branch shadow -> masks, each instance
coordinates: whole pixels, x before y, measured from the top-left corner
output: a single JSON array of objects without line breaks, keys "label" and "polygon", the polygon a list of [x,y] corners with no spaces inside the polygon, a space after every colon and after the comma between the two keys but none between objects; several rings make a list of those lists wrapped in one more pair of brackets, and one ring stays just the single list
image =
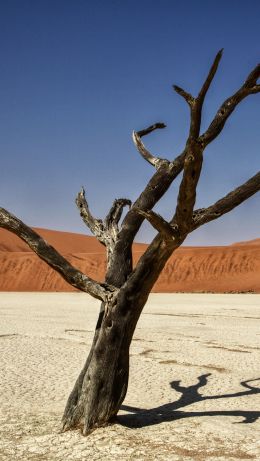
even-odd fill
[{"label": "branch shadow", "polygon": [[240,385],[246,389],[239,392],[233,393],[209,396],[200,394],[199,390],[207,384],[210,374],[199,375],[197,383],[186,387],[181,385],[181,381],[172,381],[170,384],[171,388],[180,393],[181,395],[177,401],[165,404],[148,410],[122,404],[121,409],[129,412],[130,414],[118,415],[118,422],[127,427],[134,428],[138,428],[186,418],[209,416],[225,416],[242,417],[243,419],[237,423],[254,423],[260,416],[260,411],[234,410],[227,411],[217,410],[198,412],[179,411],[180,408],[186,407],[194,403],[209,400],[215,400],[229,398],[235,398],[244,396],[248,396],[260,393],[260,388],[254,387],[251,383],[260,379],[259,378],[240,382]]}]

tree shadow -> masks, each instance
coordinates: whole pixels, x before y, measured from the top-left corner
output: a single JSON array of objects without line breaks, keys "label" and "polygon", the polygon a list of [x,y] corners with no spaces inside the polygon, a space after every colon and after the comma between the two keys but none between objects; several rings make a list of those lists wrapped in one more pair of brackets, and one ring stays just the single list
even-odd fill
[{"label": "tree shadow", "polygon": [[162,422],[173,421],[185,418],[209,416],[231,416],[244,418],[237,423],[254,423],[260,416],[260,411],[234,410],[225,411],[221,410],[217,410],[196,412],[177,411],[181,408],[185,407],[194,403],[209,400],[215,400],[229,398],[235,398],[244,396],[248,396],[260,393],[260,388],[255,387],[250,384],[254,381],[258,381],[260,378],[244,381],[240,383],[246,390],[241,390],[240,392],[216,395],[201,395],[198,390],[206,385],[210,374],[199,375],[197,383],[186,387],[181,385],[181,381],[172,381],[170,384],[171,388],[182,394],[177,401],[165,404],[148,410],[122,404],[121,409],[129,412],[130,414],[118,415],[118,422],[123,425],[128,427],[135,428],[158,424]]}]

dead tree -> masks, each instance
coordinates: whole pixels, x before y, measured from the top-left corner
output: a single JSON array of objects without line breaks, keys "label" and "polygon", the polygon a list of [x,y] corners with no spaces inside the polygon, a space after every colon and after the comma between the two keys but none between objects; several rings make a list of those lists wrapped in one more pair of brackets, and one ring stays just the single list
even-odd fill
[{"label": "dead tree", "polygon": [[[36,254],[63,277],[68,283],[102,301],[91,349],[89,355],[69,397],[62,420],[63,430],[81,428],[84,436],[97,427],[107,425],[117,414],[127,392],[129,369],[129,348],[138,320],[152,288],[168,259],[192,231],[232,210],[260,190],[260,172],[219,200],[210,206],[202,209],[194,209],[196,197],[196,190],[202,167],[204,150],[221,132],[227,120],[239,103],[248,96],[259,92],[260,65],[256,66],[239,89],[221,105],[211,123],[204,133],[200,133],[201,117],[204,100],[218,67],[222,54],[222,49],[217,55],[196,98],[178,86],[174,86],[175,91],[182,96],[190,108],[190,128],[184,151],[172,161],[152,155],[143,144],[142,138],[155,130],[166,127],[163,123],[157,123],[143,130],[133,133],[133,140],[142,157],[155,167],[156,171],[141,194],[133,204],[127,199],[115,200],[110,211],[104,220],[96,219],[90,211],[83,188],[79,193],[75,202],[86,225],[107,250],[107,270],[104,283],[98,283],[74,267],[34,231],[5,209],[0,208],[0,226],[12,232],[25,241]],[[167,221],[152,209],[164,194],[175,179],[182,171],[182,178],[179,189],[176,209],[171,220]],[[132,262],[132,244],[139,229],[146,218],[156,230],[157,234],[134,268]],[[130,208],[122,221],[122,211],[126,206]]]}]

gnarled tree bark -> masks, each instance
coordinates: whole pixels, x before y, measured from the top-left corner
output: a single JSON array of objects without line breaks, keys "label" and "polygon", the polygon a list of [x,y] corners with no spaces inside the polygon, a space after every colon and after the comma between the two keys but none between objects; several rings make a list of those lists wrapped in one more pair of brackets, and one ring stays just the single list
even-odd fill
[{"label": "gnarled tree bark", "polygon": [[[90,211],[83,187],[76,198],[76,202],[83,220],[90,230],[101,243],[107,247],[107,271],[104,283],[98,283],[72,266],[68,261],[31,229],[10,213],[0,207],[0,226],[14,233],[24,240],[36,254],[60,274],[70,284],[102,301],[92,346],[89,355],[67,402],[62,421],[63,430],[80,428],[85,435],[97,427],[109,424],[116,415],[126,395],[129,375],[129,348],[136,325],[152,288],[173,251],[181,245],[189,233],[201,226],[227,213],[260,190],[260,172],[209,207],[195,210],[196,192],[203,163],[204,150],[221,132],[228,118],[242,100],[252,94],[260,92],[260,86],[257,82],[260,75],[260,64],[251,72],[237,92],[223,103],[205,132],[200,134],[202,108],[208,90],[217,70],[222,54],[222,49],[217,55],[196,98],[178,86],[174,86],[175,91],[184,98],[190,108],[190,128],[184,151],[172,161],[155,156],[146,149],[141,138],[157,129],[165,128],[164,123],[156,123],[143,130],[133,132],[133,140],[142,157],[157,170],[133,205],[128,199],[116,199],[104,220],[94,218]],[[170,222],[151,210],[166,192],[174,180],[183,170],[183,175],[181,180],[176,209]],[[158,233],[134,268],[132,262],[132,243],[144,219],[148,220]],[[120,224],[123,210],[126,206],[131,207]]]}]

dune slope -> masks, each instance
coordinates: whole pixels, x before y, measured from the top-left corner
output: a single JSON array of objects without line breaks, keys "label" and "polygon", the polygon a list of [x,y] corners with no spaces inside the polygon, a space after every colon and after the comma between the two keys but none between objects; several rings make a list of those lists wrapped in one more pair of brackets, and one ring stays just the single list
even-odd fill
[{"label": "dune slope", "polygon": [[[216,247],[183,247],[176,251],[168,262],[155,286],[153,292],[246,292],[250,291],[260,293],[260,239],[256,239],[250,242],[242,242],[228,246]],[[0,291],[74,291],[71,287],[57,274],[43,262],[19,239],[9,232],[0,228]],[[90,276],[99,280],[103,280],[105,271],[105,248],[93,237],[78,234],[42,229],[35,229],[39,234],[65,256],[71,263]],[[146,244],[134,244],[134,261],[136,262],[146,248]]]}]

